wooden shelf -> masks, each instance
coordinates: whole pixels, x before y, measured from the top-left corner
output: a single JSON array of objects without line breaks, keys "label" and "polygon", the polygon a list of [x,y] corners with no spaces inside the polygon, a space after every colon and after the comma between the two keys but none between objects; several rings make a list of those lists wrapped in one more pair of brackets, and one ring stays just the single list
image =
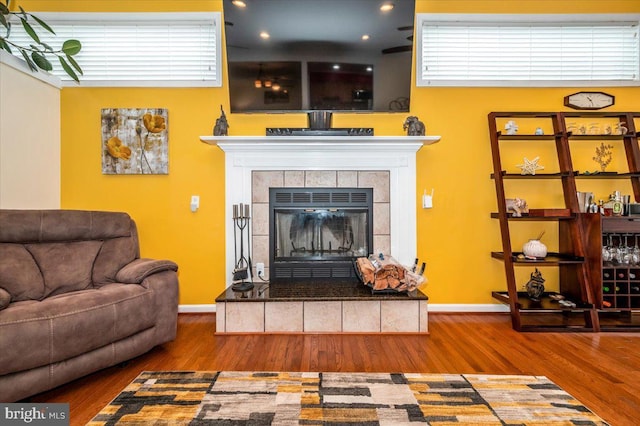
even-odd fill
[{"label": "wooden shelf", "polygon": [[504,134],[499,131],[497,137],[501,140],[510,140],[514,141],[518,140],[522,141],[543,140],[549,140],[551,141],[555,139],[561,135],[546,135],[524,134],[510,135]]},{"label": "wooden shelf", "polygon": [[[518,255],[524,255],[520,252],[512,252],[511,256],[511,262],[516,266],[522,265],[555,266],[563,264],[580,264],[584,263],[585,259],[584,257],[555,253],[550,253],[543,259],[519,259]],[[505,252],[492,252],[491,257],[500,260],[505,260]]]},{"label": "wooden shelf", "polygon": [[[578,309],[567,309],[582,315],[572,316],[571,321],[558,320],[554,327],[576,330],[600,331],[599,313],[605,312],[609,315],[616,312],[623,312],[629,316],[640,312],[640,292],[636,297],[626,287],[612,295],[603,293],[601,252],[603,229],[616,230],[632,228],[640,235],[640,221],[610,221],[597,214],[581,213],[578,205],[576,179],[629,179],[633,188],[633,199],[640,200],[640,153],[636,123],[640,118],[640,113],[618,112],[493,112],[488,115],[493,165],[491,177],[494,181],[499,212],[492,212],[490,217],[499,220],[503,251],[493,251],[490,256],[504,263],[507,291],[492,292],[493,297],[509,305],[513,328],[520,331],[538,331],[550,329],[550,320],[544,314],[565,314],[567,310],[545,294],[541,301],[533,303],[521,289],[523,283],[516,282],[514,267],[543,267],[550,266],[559,268],[559,293],[578,304]],[[563,194],[564,204],[559,210],[569,211],[567,216],[553,211],[543,212],[551,216],[529,216],[513,217],[506,209],[506,199],[514,196],[505,192],[504,180],[557,180]],[[506,141],[516,141],[520,144],[554,141],[557,155],[558,171],[554,173],[538,173],[531,175],[508,173],[502,168],[501,144]],[[629,172],[617,173],[581,173],[573,168],[570,145],[583,141],[618,141],[623,144]],[[520,252],[512,251],[510,223],[521,221],[556,221],[558,225],[558,253],[550,253],[543,259],[533,259],[519,258]],[[613,128],[617,127],[616,120],[628,128],[627,134],[575,134],[567,130],[567,121],[582,118],[589,119],[596,117],[609,118],[608,123]],[[506,135],[498,129],[498,121],[515,120],[526,121],[528,128],[539,127],[553,130],[553,134],[545,135],[520,134]],[[531,319],[530,312],[535,312],[534,318],[539,320],[538,324],[525,323],[524,318]],[[522,198],[527,199],[526,192],[517,194]],[[630,321],[618,321],[628,327]]]},{"label": "wooden shelf", "polygon": [[[523,214],[522,216],[517,216],[515,217],[510,214],[507,215],[507,220],[512,221],[549,221],[568,220],[572,220],[577,217],[573,214],[570,216],[531,216],[527,214]],[[498,212],[491,212],[491,218],[500,219],[500,216]]]},{"label": "wooden shelf", "polygon": [[577,174],[575,177],[578,179],[619,179],[638,178],[640,177],[640,173],[596,173],[592,174]]},{"label": "wooden shelf", "polygon": [[[598,117],[605,118],[607,117],[612,118],[616,118],[625,119],[629,116],[633,116],[640,117],[640,112],[623,112],[601,111],[566,111],[561,114],[566,118],[589,118]],[[631,133],[635,130],[630,129]]]},{"label": "wooden shelf", "polygon": [[568,131],[567,135],[570,141],[585,140],[615,140],[622,141],[627,135],[618,134],[614,135],[610,134],[609,135],[603,134],[599,134],[595,135],[591,134],[574,134]]},{"label": "wooden shelf", "polygon": [[[570,176],[574,173],[571,172],[567,173],[538,173],[534,175],[527,174],[511,173],[507,173],[503,170],[500,175],[504,179],[558,179],[564,177]],[[495,179],[495,174],[493,173],[490,175],[491,179]]]},{"label": "wooden shelf", "polygon": [[[562,306],[558,300],[554,300],[549,296],[560,296],[560,293],[554,292],[544,292],[539,301],[531,300],[526,292],[518,292],[517,297],[518,299],[516,303],[521,311],[546,312],[584,311],[593,309],[593,305],[584,303],[579,301],[571,301],[577,306],[573,307]],[[492,295],[495,299],[507,304],[510,303],[508,292],[493,291]]]}]

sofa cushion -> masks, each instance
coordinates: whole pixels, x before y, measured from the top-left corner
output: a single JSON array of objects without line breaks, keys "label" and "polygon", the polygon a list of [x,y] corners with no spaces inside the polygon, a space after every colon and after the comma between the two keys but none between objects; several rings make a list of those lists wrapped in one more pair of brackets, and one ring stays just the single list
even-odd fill
[{"label": "sofa cushion", "polygon": [[45,242],[91,240],[95,240],[122,237],[127,237],[131,235],[130,228],[131,219],[129,214],[118,212],[68,210],[0,210],[0,224],[10,224],[10,226],[0,226],[0,242],[11,242],[15,243],[32,242]]},{"label": "sofa cushion", "polygon": [[44,278],[44,297],[67,292],[86,289],[92,285],[92,271],[95,260],[102,243],[101,241],[77,241],[79,242],[30,244],[26,245],[27,250],[32,254],[35,261],[38,265]]},{"label": "sofa cushion", "polygon": [[136,226],[128,214],[116,212],[69,210],[0,210],[0,286],[11,295],[11,301],[40,300],[49,296],[116,282],[115,276],[122,267],[139,257],[139,247]]},{"label": "sofa cushion", "polygon": [[156,319],[153,292],[135,284],[116,284],[104,285],[100,288],[67,293],[49,297],[41,301],[26,301],[13,303],[0,312],[0,359],[0,375],[24,370],[64,360],[112,343],[154,326]]},{"label": "sofa cushion", "polygon": [[[105,240],[94,264],[92,275],[92,280],[95,286],[99,286],[105,284],[117,282],[116,275],[121,268],[133,261],[139,256],[139,252],[137,238],[129,237],[122,237]],[[137,235],[134,225],[132,223],[132,231],[133,235]]]},{"label": "sofa cushion", "polygon": [[11,300],[14,302],[26,300],[38,300],[44,297],[45,294],[43,277],[37,264],[31,253],[22,245],[14,244],[0,243],[0,287],[7,291],[11,296]]}]

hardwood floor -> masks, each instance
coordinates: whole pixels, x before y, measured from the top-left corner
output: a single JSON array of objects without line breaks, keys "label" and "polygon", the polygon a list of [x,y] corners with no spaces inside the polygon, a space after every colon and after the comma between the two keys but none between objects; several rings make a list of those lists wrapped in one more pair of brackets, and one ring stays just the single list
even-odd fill
[{"label": "hardwood floor", "polygon": [[225,370],[409,372],[514,374],[543,375],[551,379],[612,425],[617,426],[637,425],[640,418],[640,333],[518,333],[511,329],[509,316],[505,314],[456,314],[432,313],[429,318],[430,336],[408,335],[249,335],[215,336],[215,314],[180,314],[177,339],[123,365],[104,370],[48,392],[32,397],[31,402],[70,402],[71,425],[84,425],[142,371],[173,370]]}]

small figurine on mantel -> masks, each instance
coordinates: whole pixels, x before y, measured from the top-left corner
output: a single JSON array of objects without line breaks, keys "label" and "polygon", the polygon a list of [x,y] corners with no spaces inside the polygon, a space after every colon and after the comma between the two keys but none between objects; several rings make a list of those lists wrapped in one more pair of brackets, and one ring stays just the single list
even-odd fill
[{"label": "small figurine on mantel", "polygon": [[221,116],[216,119],[215,125],[213,129],[213,136],[228,136],[228,131],[229,125],[227,121],[226,115],[223,109],[223,107],[221,104]]},{"label": "small figurine on mantel", "polygon": [[426,131],[425,126],[423,122],[419,120],[417,116],[410,116],[406,118],[406,119],[403,125],[403,130],[407,130],[407,136],[424,136]]}]

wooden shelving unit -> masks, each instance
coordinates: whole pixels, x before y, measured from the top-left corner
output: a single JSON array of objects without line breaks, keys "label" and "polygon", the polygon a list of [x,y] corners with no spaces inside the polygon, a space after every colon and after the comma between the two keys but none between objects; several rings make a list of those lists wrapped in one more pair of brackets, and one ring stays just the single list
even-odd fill
[{"label": "wooden shelving unit", "polygon": [[[560,329],[598,330],[597,316],[593,308],[593,298],[588,286],[588,272],[585,259],[585,252],[581,230],[574,169],[572,163],[564,121],[558,113],[540,113],[494,112],[489,115],[489,126],[494,170],[492,175],[496,188],[498,212],[491,216],[499,219],[502,241],[502,252],[493,252],[491,257],[503,261],[507,284],[507,293],[493,292],[496,299],[509,304],[513,328],[520,331],[545,331],[558,328],[545,321],[535,324],[523,324],[523,313],[553,313],[558,315],[577,314],[583,318],[578,324]],[[571,217],[514,217],[507,211],[504,179],[557,179],[562,188],[565,207],[571,211]],[[571,250],[550,254],[543,260],[519,260],[518,253],[512,249],[510,229],[510,222],[515,220],[561,221],[567,225],[571,242]],[[502,166],[501,151],[501,144],[506,143],[526,144],[531,142],[545,142],[554,144],[558,162],[559,172],[530,175],[507,174]],[[561,267],[561,274],[570,275],[574,278],[561,287],[561,293],[575,304],[575,307],[565,307],[556,300],[550,299],[547,294],[538,302],[531,301],[525,293],[517,291],[523,284],[517,282],[514,268],[519,266],[538,267]],[[548,135],[504,135],[498,128],[498,121],[505,119],[516,120],[520,118],[537,119],[553,129],[553,133]]]},{"label": "wooden shelving unit", "polygon": [[[492,258],[503,261],[508,291],[495,291],[491,294],[497,300],[509,305],[513,328],[520,331],[599,331],[629,329],[640,329],[640,322],[635,314],[640,314],[640,291],[640,266],[602,264],[601,254],[604,235],[613,232],[626,232],[640,235],[640,216],[635,221],[628,217],[614,218],[579,212],[576,179],[631,179],[634,200],[640,201],[640,154],[635,119],[640,118],[640,113],[580,112],[494,112],[489,114],[489,127],[494,170],[491,176],[495,183],[498,211],[490,216],[500,222],[502,252],[491,252]],[[506,194],[504,181],[509,179],[523,180],[557,179],[562,189],[565,208],[570,210],[570,216],[514,217],[507,211],[505,199],[514,197]],[[570,144],[598,140],[623,141],[629,171],[622,173],[593,174],[575,170],[572,163]],[[516,221],[558,221],[559,233],[559,253],[550,253],[542,260],[521,259],[519,252],[512,249],[510,224]],[[507,143],[523,144],[544,142],[555,143],[559,172],[527,175],[506,172],[502,166],[501,145]],[[548,292],[538,301],[531,300],[525,292],[519,291],[523,283],[516,282],[515,268],[523,266],[530,267],[559,267],[559,293],[576,306],[563,306]],[[567,129],[568,120],[602,118],[623,123],[628,129],[627,134],[575,134]],[[497,123],[517,119],[531,119],[540,120],[553,129],[553,133],[544,135],[528,134],[504,135]],[[604,274],[619,274],[619,280],[607,281]],[[630,278],[630,274],[638,277],[637,281]]]}]

